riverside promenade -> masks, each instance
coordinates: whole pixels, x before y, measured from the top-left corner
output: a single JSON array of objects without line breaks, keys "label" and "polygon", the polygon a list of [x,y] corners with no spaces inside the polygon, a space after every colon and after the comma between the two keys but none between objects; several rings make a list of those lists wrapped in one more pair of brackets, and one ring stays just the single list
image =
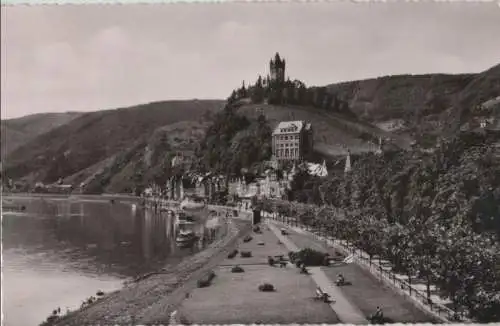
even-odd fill
[{"label": "riverside promenade", "polygon": [[[368,324],[367,317],[374,312],[378,305],[382,308],[385,316],[395,323],[423,323],[436,322],[433,318],[416,307],[355,264],[338,263],[328,267],[308,267],[310,275],[300,274],[299,269],[290,263],[286,267],[270,266],[267,261],[268,256],[287,255],[288,251],[294,251],[306,248],[310,248],[337,255],[331,247],[327,247],[319,240],[306,234],[301,234],[287,227],[288,235],[282,235],[278,227],[286,227],[267,220],[261,227],[262,234],[251,232],[253,239],[248,242],[239,241],[238,251],[252,251],[252,257],[244,258],[239,254],[233,258],[227,258],[212,270],[217,274],[209,287],[193,289],[176,309],[169,323],[192,324],[234,324],[261,323],[270,324],[335,323]],[[330,295],[333,302],[328,303],[315,299],[315,293],[317,286]],[[338,287],[333,283],[340,271],[352,285]],[[260,292],[257,287],[264,283],[271,283],[277,291],[271,292]],[[244,269],[244,273],[232,273],[231,268],[238,265]],[[168,322],[163,317],[154,322]]]}]

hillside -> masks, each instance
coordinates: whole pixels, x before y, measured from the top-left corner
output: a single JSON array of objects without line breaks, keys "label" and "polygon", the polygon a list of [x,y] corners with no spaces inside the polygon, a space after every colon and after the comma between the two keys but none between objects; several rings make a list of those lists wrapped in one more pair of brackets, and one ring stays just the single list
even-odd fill
[{"label": "hillside", "polygon": [[[157,129],[166,126],[184,121],[191,121],[197,126],[208,120],[212,112],[219,110],[224,102],[217,100],[193,100],[189,101],[172,101],[151,103],[128,108],[94,112],[84,114],[68,123],[53,129],[41,135],[18,148],[7,156],[5,164],[5,174],[13,179],[22,178],[29,181],[55,182],[61,177],[70,177],[75,183],[83,181],[91,175],[98,172],[105,166],[104,162],[110,163],[110,158],[115,156],[119,157],[125,155],[127,161],[137,154],[133,149],[138,150],[142,145],[146,145]],[[182,143],[185,139],[189,144],[188,130],[192,128],[188,123],[178,128],[187,131],[179,131],[184,140],[180,139],[171,139],[174,147],[176,141]],[[114,168],[113,173],[118,173],[119,168]],[[192,145],[197,140],[191,140]]]},{"label": "hillside", "polygon": [[385,129],[413,134],[419,131],[423,133],[452,133],[471,118],[473,109],[479,105],[500,95],[500,65],[497,65],[481,73],[473,74],[447,75],[443,74],[413,75],[388,76],[372,79],[334,84],[326,86],[328,92],[348,101],[350,109],[360,118],[373,123]]},{"label": "hillside", "polygon": [[3,120],[1,122],[1,142],[2,156],[5,156],[14,151],[14,150],[40,135],[69,122],[82,115],[84,113],[76,112],[67,112],[63,113],[49,113],[35,114],[13,119]]},{"label": "hillside", "polygon": [[[395,147],[409,149],[415,140],[422,145],[431,146],[438,136],[454,134],[460,128],[477,126],[477,117],[495,117],[493,124],[498,123],[498,98],[500,94],[500,64],[486,71],[476,74],[446,75],[442,74],[390,76],[309,88],[297,81],[285,83],[289,89],[282,92],[280,104],[269,105],[264,99],[266,88],[259,84],[234,90],[229,102],[235,109],[235,113],[224,113],[214,120],[214,113],[219,112],[226,101],[212,100],[173,101],[150,103],[133,107],[73,115],[37,115],[2,122],[2,145],[6,140],[10,149],[4,163],[6,175],[15,180],[24,179],[32,184],[37,181],[54,182],[60,178],[75,185],[86,183],[91,192],[110,191],[130,191],[134,184],[156,181],[161,182],[169,173],[168,162],[177,151],[196,153],[196,164],[202,169],[236,169],[247,168],[261,159],[269,159],[270,130],[281,120],[309,120],[313,126],[316,151],[320,158],[345,155],[347,147],[355,154],[376,150],[379,137],[390,140]],[[263,112],[266,122],[262,125],[256,118]],[[248,118],[242,120],[236,114]]]},{"label": "hillside", "polygon": [[366,152],[375,150],[378,146],[378,137],[391,137],[399,147],[406,148],[410,146],[410,138],[394,135],[370,124],[345,115],[316,108],[290,105],[256,105],[252,104],[243,106],[238,109],[239,113],[254,119],[262,112],[263,112],[272,129],[282,120],[306,120],[311,122],[313,126],[315,149],[323,155],[330,156],[345,155],[347,147],[354,153]]}]

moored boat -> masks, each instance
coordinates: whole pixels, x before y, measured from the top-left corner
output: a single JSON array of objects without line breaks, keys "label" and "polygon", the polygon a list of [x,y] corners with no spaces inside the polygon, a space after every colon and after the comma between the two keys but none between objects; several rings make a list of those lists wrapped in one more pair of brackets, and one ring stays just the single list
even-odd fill
[{"label": "moored boat", "polygon": [[179,233],[176,238],[176,242],[178,246],[183,247],[189,246],[192,245],[197,238],[196,234],[191,230],[180,230]]},{"label": "moored boat", "polygon": [[185,197],[183,201],[179,205],[180,212],[178,213],[179,219],[183,218],[189,221],[200,221],[205,220],[208,216],[208,207],[204,201],[200,198],[194,196],[192,197]]}]

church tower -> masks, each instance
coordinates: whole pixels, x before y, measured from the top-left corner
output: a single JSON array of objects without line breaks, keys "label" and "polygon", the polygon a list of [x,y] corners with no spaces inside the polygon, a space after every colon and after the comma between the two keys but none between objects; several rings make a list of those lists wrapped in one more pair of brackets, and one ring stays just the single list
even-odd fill
[{"label": "church tower", "polygon": [[347,155],[345,165],[344,172],[347,173],[351,172],[352,170],[351,161],[350,150],[347,150]]},{"label": "church tower", "polygon": [[284,83],[285,79],[285,60],[280,58],[279,53],[276,53],[275,58],[270,60],[270,72],[271,82]]}]

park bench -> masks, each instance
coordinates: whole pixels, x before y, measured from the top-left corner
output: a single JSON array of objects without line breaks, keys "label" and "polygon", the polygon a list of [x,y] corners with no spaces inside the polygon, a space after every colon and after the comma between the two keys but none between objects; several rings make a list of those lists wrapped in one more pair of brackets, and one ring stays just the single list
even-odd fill
[{"label": "park bench", "polygon": [[322,289],[318,287],[315,292],[316,296],[315,299],[320,300],[321,300],[328,303],[330,299],[330,295],[322,290]]}]

